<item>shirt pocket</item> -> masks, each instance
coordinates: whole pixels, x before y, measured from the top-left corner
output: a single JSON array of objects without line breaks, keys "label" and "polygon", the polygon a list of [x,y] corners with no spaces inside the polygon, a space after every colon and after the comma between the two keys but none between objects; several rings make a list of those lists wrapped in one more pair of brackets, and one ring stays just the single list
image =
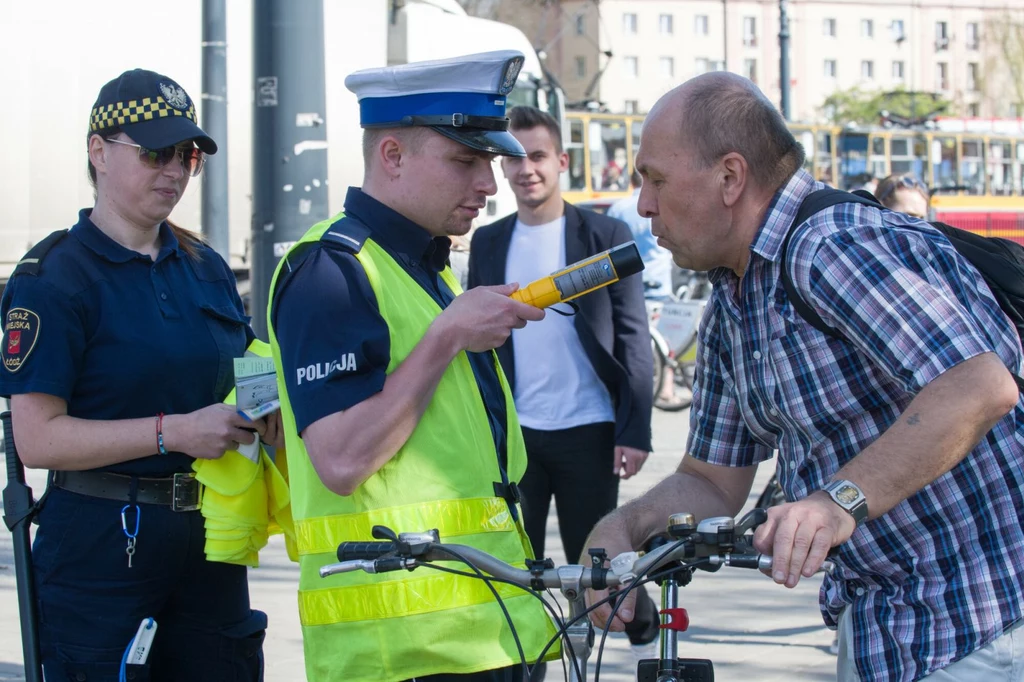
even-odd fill
[{"label": "shirt pocket", "polygon": [[204,303],[199,306],[218,351],[218,368],[213,397],[213,402],[222,402],[234,385],[233,359],[242,356],[245,352],[247,336],[246,329],[251,318],[241,314],[231,305],[216,305]]}]

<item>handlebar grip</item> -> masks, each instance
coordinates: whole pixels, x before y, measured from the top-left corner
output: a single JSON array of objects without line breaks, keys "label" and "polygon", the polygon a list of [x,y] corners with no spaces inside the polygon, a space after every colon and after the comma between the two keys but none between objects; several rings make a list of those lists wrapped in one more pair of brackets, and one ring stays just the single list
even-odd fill
[{"label": "handlebar grip", "polygon": [[393,542],[343,542],[338,546],[337,557],[340,562],[377,559],[395,550],[395,546]]}]

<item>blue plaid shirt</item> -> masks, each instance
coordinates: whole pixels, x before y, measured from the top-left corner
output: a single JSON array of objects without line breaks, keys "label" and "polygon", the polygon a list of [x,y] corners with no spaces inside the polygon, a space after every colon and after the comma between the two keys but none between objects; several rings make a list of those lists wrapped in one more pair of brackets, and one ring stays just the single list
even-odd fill
[{"label": "blue plaid shirt", "polygon": [[[750,249],[750,262],[742,279],[724,268],[710,273],[715,289],[700,328],[700,351],[688,449],[693,457],[717,465],[745,467],[770,458],[778,450],[778,476],[789,501],[801,499],[824,486],[836,472],[886,431],[925,385],[964,360],[992,350],[1019,374],[1022,352],[1016,333],[978,274],[936,229],[905,215],[853,204],[838,205],[813,216],[791,241],[789,257],[794,284],[825,321],[850,341],[831,339],[801,319],[787,298],[780,278],[782,244],[803,197],[822,186],[801,170],[778,192]],[[959,465],[882,517],[862,524],[840,549],[835,575],[824,579],[819,601],[826,624],[835,625],[842,608],[851,606],[857,667],[862,680],[915,681],[989,643],[1021,619],[1024,594],[1024,466],[1024,410],[1020,402]]]}]

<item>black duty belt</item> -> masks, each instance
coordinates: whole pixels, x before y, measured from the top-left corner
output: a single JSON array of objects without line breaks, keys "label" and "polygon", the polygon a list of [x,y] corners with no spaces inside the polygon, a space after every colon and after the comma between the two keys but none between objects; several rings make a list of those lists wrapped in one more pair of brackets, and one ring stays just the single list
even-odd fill
[{"label": "black duty belt", "polygon": [[52,485],[69,491],[85,495],[129,503],[133,500],[131,496],[133,479],[137,482],[135,501],[139,503],[170,506],[173,511],[182,512],[198,510],[201,506],[201,486],[193,473],[179,473],[169,477],[150,478],[95,471],[55,471]]}]

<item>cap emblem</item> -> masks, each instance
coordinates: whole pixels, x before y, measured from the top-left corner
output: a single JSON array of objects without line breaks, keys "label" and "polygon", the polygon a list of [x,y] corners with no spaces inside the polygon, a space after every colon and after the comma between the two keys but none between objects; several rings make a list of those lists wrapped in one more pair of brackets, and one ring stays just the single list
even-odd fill
[{"label": "cap emblem", "polygon": [[189,107],[189,100],[188,96],[182,88],[173,84],[161,82],[159,86],[161,93],[168,104],[176,109],[183,111]]},{"label": "cap emblem", "polygon": [[512,91],[515,86],[519,74],[525,61],[523,57],[515,57],[508,60],[505,64],[501,84],[499,88],[498,94],[505,95]]}]

